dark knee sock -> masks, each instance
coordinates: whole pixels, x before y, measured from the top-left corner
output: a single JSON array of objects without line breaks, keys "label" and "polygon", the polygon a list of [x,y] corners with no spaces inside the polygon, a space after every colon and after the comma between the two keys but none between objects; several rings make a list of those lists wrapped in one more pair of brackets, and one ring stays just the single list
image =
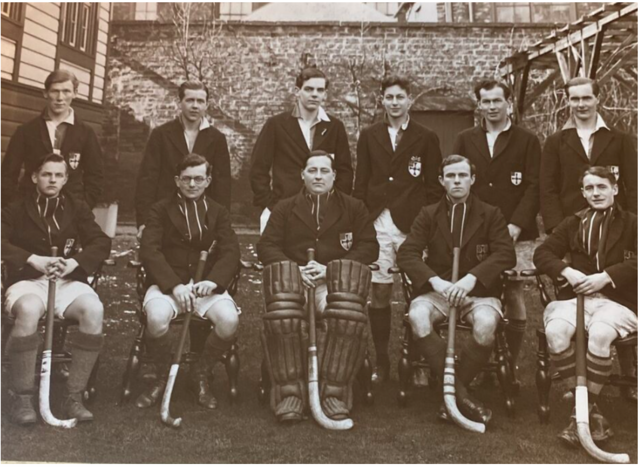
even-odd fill
[{"label": "dark knee sock", "polygon": [[369,305],[369,318],[372,336],[373,341],[376,353],[376,361],[377,363],[389,361],[388,352],[388,347],[391,329],[391,306],[380,308],[374,308]]},{"label": "dark knee sock", "polygon": [[217,334],[214,329],[210,333],[206,341],[205,342],[203,350],[197,363],[194,365],[193,370],[195,375],[199,375],[206,374],[211,366],[216,362],[221,359],[225,352],[230,349],[234,342],[234,338],[227,340],[220,338]]},{"label": "dark knee sock", "polygon": [[7,343],[6,350],[7,356],[11,363],[10,372],[10,386],[15,393],[22,394],[27,394],[35,392],[35,369],[37,357],[37,353],[40,339],[37,332],[31,335],[20,337],[10,336]]},{"label": "dark knee sock", "polygon": [[575,388],[576,384],[576,365],[575,350],[572,344],[569,348],[559,353],[550,353],[550,359],[552,370],[558,372],[560,378],[559,385],[560,389],[564,392]]},{"label": "dark knee sock", "polygon": [[526,320],[518,319],[512,319],[510,318],[505,331],[507,344],[511,359],[511,363],[514,364],[517,360],[523,341],[526,329]]},{"label": "dark knee sock", "polygon": [[158,337],[152,337],[147,334],[145,336],[145,344],[148,355],[151,355],[157,367],[158,377],[165,377],[170,364],[171,350],[171,346],[172,342],[168,331]]},{"label": "dark knee sock", "polygon": [[89,378],[103,344],[104,339],[102,334],[88,334],[80,332],[74,336],[74,340],[72,346],[72,360],[66,387],[69,394],[73,394],[81,392],[85,389]]},{"label": "dark knee sock", "polygon": [[483,346],[478,343],[471,336],[465,343],[461,353],[460,364],[457,373],[456,382],[465,387],[472,382],[475,377],[482,371],[490,359],[493,349],[493,344],[487,346]]},{"label": "dark knee sock", "polygon": [[603,387],[606,383],[612,370],[613,361],[611,357],[603,357],[597,356],[588,351],[587,354],[587,385],[590,396],[590,401],[595,403],[595,399],[599,395]]},{"label": "dark knee sock", "polygon": [[444,363],[446,352],[446,342],[439,336],[437,332],[434,331],[424,337],[419,339],[414,339],[415,346],[420,355],[426,358],[428,364],[431,370],[432,375],[442,379],[444,371]]},{"label": "dark knee sock", "polygon": [[634,347],[630,346],[616,346],[617,353],[621,371],[623,375],[628,376],[637,376],[636,372],[636,368],[635,359],[636,353]]}]

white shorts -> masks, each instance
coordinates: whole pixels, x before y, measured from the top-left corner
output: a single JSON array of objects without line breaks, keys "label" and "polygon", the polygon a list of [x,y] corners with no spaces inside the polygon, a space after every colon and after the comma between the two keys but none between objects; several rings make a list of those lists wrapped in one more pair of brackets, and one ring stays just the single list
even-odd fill
[{"label": "white shorts", "polygon": [[[97,293],[86,283],[74,280],[64,279],[58,279],[56,283],[56,290],[54,312],[55,316],[62,319],[66,310],[79,296],[87,294],[98,298]],[[24,295],[30,294],[35,295],[40,298],[46,311],[48,296],[48,289],[49,281],[43,275],[41,278],[29,280],[20,281],[12,285],[6,290],[5,297],[5,308],[8,312],[10,316],[13,316],[12,310],[16,302]]]},{"label": "white shorts", "polygon": [[[222,301],[230,301],[236,309],[239,315],[241,312],[235,303],[235,302],[226,290],[223,294],[216,294],[204,297],[197,298],[195,304],[195,313],[204,318],[207,312],[216,304]],[[180,307],[172,295],[162,293],[157,285],[150,286],[145,295],[143,302],[143,310],[146,310],[146,306],[151,300],[158,299],[162,299],[171,305],[173,312],[172,320],[176,318],[180,312]]]},{"label": "white shorts", "polygon": [[[480,307],[488,307],[494,309],[503,318],[500,300],[494,297],[467,297],[463,305],[458,308],[458,314],[461,321],[465,321],[465,317],[471,312]],[[450,306],[445,297],[434,291],[432,291],[419,296],[412,300],[410,308],[423,306],[427,307],[432,306],[445,317],[449,317]]]},{"label": "white shorts", "polygon": [[515,243],[515,248],[517,259],[517,264],[514,270],[521,271],[528,269],[533,269],[536,267],[533,263],[533,255],[536,248],[540,243],[532,239],[527,241],[519,241]]},{"label": "white shorts", "polygon": [[265,208],[261,214],[260,219],[260,235],[262,235],[265,229],[267,224],[270,217],[271,212],[269,208]]},{"label": "white shorts", "polygon": [[375,262],[379,267],[379,271],[372,271],[372,282],[382,284],[393,284],[394,281],[393,274],[389,273],[389,268],[396,266],[396,258],[397,252],[408,236],[397,228],[391,216],[389,209],[384,209],[375,221],[374,225],[379,246],[379,259]]},{"label": "white shorts", "polygon": [[[585,328],[587,332],[593,323],[600,323],[607,324],[616,331],[621,338],[624,338],[630,334],[637,331],[638,321],[637,316],[628,308],[599,294],[596,294],[585,297]],[[557,319],[563,320],[576,328],[577,302],[577,298],[568,300],[553,301],[546,308],[544,312],[544,323],[545,329],[550,321]]]}]

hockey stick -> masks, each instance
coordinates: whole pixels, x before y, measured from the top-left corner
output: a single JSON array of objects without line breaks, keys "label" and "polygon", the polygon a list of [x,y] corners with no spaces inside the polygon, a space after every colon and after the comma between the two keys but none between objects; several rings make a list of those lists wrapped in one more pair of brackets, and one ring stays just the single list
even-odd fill
[{"label": "hockey stick", "polygon": [[[447,412],[453,421],[458,425],[470,431],[481,433],[485,433],[485,425],[468,419],[461,413],[457,407],[456,401],[455,378],[455,340],[457,317],[457,307],[451,306],[449,313],[448,336],[443,383],[444,400]],[[454,247],[453,252],[452,283],[458,282],[459,270],[460,247]]]},{"label": "hockey stick", "polygon": [[584,294],[577,294],[576,342],[576,374],[577,380],[575,400],[576,416],[578,435],[580,442],[589,455],[600,461],[610,463],[630,463],[630,457],[624,453],[609,453],[602,450],[595,444],[591,436],[589,421],[589,407],[587,381],[585,320],[584,315]]},{"label": "hockey stick", "polygon": [[[66,428],[74,428],[77,424],[77,419],[60,420],[53,415],[50,408],[50,392],[51,374],[54,320],[56,289],[56,278],[50,278],[48,285],[47,314],[45,329],[45,338],[42,358],[40,386],[39,391],[39,407],[40,413],[45,423],[52,426]],[[54,246],[51,249],[51,257],[57,257],[58,248]]]},{"label": "hockey stick", "polygon": [[[321,407],[319,387],[318,378],[319,380],[318,359],[316,341],[315,293],[315,287],[307,288],[307,304],[309,311],[309,338],[308,361],[308,379],[309,402],[312,414],[317,423],[324,428],[332,430],[348,430],[352,428],[354,424],[351,419],[337,420],[332,420],[325,415]],[[312,248],[308,248],[307,253],[309,262],[314,260],[316,251]]]},{"label": "hockey stick", "polygon": [[[172,418],[170,414],[170,406],[172,393],[175,382],[180,366],[184,346],[189,328],[191,318],[193,311],[186,314],[181,331],[180,339],[173,360],[165,389],[161,406],[161,416],[163,423],[174,428],[179,428],[182,421],[182,417]],[[208,255],[208,251],[201,251],[200,256],[195,275],[194,283],[201,282]]]}]

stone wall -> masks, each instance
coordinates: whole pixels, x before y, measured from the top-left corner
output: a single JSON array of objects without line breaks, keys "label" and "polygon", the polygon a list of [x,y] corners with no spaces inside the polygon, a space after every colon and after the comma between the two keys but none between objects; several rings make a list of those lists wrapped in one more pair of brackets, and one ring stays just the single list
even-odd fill
[{"label": "stone wall", "polygon": [[[345,123],[352,147],[352,154],[355,163],[355,146],[360,129],[379,119],[380,109],[376,99],[380,81],[384,75],[394,71],[408,74],[415,83],[414,95],[419,96],[416,109],[445,110],[473,109],[472,84],[482,78],[493,76],[501,59],[549,34],[548,27],[532,25],[514,28],[510,25],[462,27],[454,24],[341,24],[308,24],[282,25],[247,23],[227,23],[209,42],[205,50],[211,52],[203,70],[212,95],[209,111],[215,126],[225,134],[229,142],[234,180],[232,212],[237,216],[256,221],[256,210],[251,207],[251,193],[248,178],[251,150],[258,133],[268,117],[292,107],[295,74],[302,66],[314,64],[323,69],[331,80],[326,108]],[[173,118],[176,114],[177,85],[184,79],[184,73],[175,63],[171,46],[176,40],[174,26],[135,22],[113,22],[109,70],[106,94],[108,112],[106,148],[118,161],[120,168],[121,211],[125,219],[131,218],[135,177],[150,129]]]}]

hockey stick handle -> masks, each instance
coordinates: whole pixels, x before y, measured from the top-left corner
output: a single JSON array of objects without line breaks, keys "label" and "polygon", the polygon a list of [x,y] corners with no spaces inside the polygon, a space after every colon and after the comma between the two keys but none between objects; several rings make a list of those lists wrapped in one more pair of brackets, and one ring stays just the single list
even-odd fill
[{"label": "hockey stick handle", "polygon": [[612,463],[630,463],[630,457],[625,453],[609,453],[602,450],[595,444],[592,438],[589,423],[589,401],[587,381],[587,366],[586,359],[587,349],[585,325],[584,294],[577,294],[577,301],[576,332],[576,375],[577,379],[575,400],[576,418],[579,439],[581,444],[588,454],[597,459],[603,462]]},{"label": "hockey stick handle", "polygon": [[[459,410],[456,403],[455,378],[455,341],[457,318],[457,307],[451,306],[449,312],[448,335],[443,382],[443,388],[445,407],[451,418],[456,424],[470,431],[480,433],[484,433],[486,428],[484,424],[472,421],[465,417]],[[460,247],[454,247],[453,252],[452,277],[452,283],[457,283],[459,276]]]},{"label": "hockey stick handle", "polygon": [[[174,428],[179,428],[183,419],[180,417],[174,419],[170,414],[170,407],[172,392],[179,369],[183,351],[189,329],[191,317],[194,310],[186,314],[181,331],[179,341],[170,370],[161,406],[161,416],[163,423]],[[202,280],[208,255],[208,251],[201,251],[196,271],[194,282],[196,284]]]},{"label": "hockey stick handle", "polygon": [[[336,430],[350,430],[353,426],[353,421],[350,419],[338,420],[333,420],[326,416],[323,411],[320,400],[318,357],[317,350],[315,296],[315,287],[311,287],[307,289],[307,304],[309,311],[309,338],[308,361],[308,382],[309,402],[312,414],[317,423],[325,429]],[[315,257],[315,251],[312,247],[307,250],[307,262],[314,261]]]},{"label": "hockey stick handle", "polygon": [[[47,315],[45,325],[45,335],[42,359],[40,384],[39,393],[39,408],[41,416],[46,423],[52,426],[67,428],[71,428],[75,427],[77,423],[77,419],[60,420],[53,415],[50,408],[50,396],[51,376],[54,320],[56,293],[56,278],[50,278],[48,284],[47,309]],[[56,257],[58,253],[58,248],[52,245],[51,250],[51,256]]]}]

